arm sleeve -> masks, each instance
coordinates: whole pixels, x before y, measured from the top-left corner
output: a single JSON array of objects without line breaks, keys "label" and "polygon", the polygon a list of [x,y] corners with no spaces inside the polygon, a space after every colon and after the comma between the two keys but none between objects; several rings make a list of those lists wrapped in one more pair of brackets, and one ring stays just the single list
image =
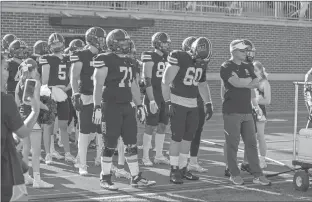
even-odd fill
[{"label": "arm sleeve", "polygon": [[42,65],[40,66],[47,64],[48,64],[48,60],[46,56],[41,56],[39,59],[39,65]]},{"label": "arm sleeve", "polygon": [[232,77],[232,69],[226,64],[222,64],[220,70],[220,76],[223,81],[228,81],[229,78]]},{"label": "arm sleeve", "polygon": [[71,63],[73,63],[81,61],[80,56],[81,55],[77,53],[79,52],[74,52],[72,55],[71,54],[69,59]]},{"label": "arm sleeve", "polygon": [[150,53],[146,52],[143,52],[141,56],[141,61],[144,62],[151,62],[152,61],[152,57]]},{"label": "arm sleeve", "polygon": [[105,59],[103,55],[98,55],[94,57],[93,60],[93,67],[96,68],[101,68],[105,66],[106,66],[104,59]]},{"label": "arm sleeve", "polygon": [[169,64],[173,65],[177,65],[178,67],[178,53],[176,51],[172,51],[172,53],[171,51],[167,58]]}]

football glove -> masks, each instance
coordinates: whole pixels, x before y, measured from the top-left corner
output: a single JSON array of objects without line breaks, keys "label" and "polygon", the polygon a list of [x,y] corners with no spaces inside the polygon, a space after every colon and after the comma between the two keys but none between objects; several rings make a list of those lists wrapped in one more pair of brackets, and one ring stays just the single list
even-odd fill
[{"label": "football glove", "polygon": [[97,105],[96,107],[95,105],[93,112],[93,116],[92,120],[94,124],[98,125],[101,124],[102,120],[102,113],[101,106]]},{"label": "football glove", "polygon": [[79,93],[75,93],[72,97],[72,101],[73,107],[74,107],[76,111],[81,111],[83,106],[83,103],[81,99],[81,95]]},{"label": "football glove", "polygon": [[149,105],[150,111],[152,114],[156,114],[158,110],[158,107],[156,102],[154,101],[156,100],[153,100],[149,102]]},{"label": "football glove", "polygon": [[205,104],[205,109],[206,107],[205,112],[205,120],[207,121],[212,117],[213,113],[213,108],[212,103],[209,102]]},{"label": "football glove", "polygon": [[165,104],[165,112],[167,116],[172,117],[174,116],[175,112],[175,110],[171,102],[172,101],[166,101]]},{"label": "football glove", "polygon": [[137,108],[137,118],[139,119],[140,123],[144,124],[146,119],[146,113],[144,108],[143,105],[138,105]]}]

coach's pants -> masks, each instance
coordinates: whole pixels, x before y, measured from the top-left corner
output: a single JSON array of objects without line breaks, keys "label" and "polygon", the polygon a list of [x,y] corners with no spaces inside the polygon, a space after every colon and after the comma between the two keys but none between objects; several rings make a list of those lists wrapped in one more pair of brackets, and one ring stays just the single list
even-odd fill
[{"label": "coach's pants", "polygon": [[227,157],[228,165],[230,172],[232,176],[238,176],[240,173],[237,163],[237,156],[238,148],[240,140],[240,133],[244,142],[246,151],[245,151],[252,173],[254,177],[258,177],[262,175],[262,171],[259,165],[259,161],[256,138],[254,122],[252,114],[223,114],[224,124],[224,131],[227,147]]}]

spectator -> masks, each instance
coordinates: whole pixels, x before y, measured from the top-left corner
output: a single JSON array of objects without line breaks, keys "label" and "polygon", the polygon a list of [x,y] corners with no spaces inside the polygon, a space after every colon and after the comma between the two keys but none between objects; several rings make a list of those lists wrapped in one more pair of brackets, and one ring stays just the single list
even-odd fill
[{"label": "spectator", "polygon": [[[39,112],[39,85],[36,86],[35,91],[35,95],[31,102],[31,112],[24,122],[24,124],[20,115],[17,106],[12,95],[6,94],[6,85],[9,74],[7,69],[8,67],[7,61],[4,58],[1,54],[1,67],[2,71],[1,88],[1,157],[1,201],[5,202],[17,200],[27,201],[27,192],[24,180],[23,174],[22,165],[15,147],[15,142],[13,136],[13,132],[19,138],[24,138],[29,136],[35,123],[36,123]],[[14,188],[14,196],[13,193],[13,186]]]},{"label": "spectator", "polygon": [[[311,94],[312,90],[312,85],[308,84],[304,85],[304,94],[305,102],[309,115],[308,119],[307,128],[312,128],[312,124],[311,120],[312,118],[311,114],[312,110],[312,98]],[[306,73],[305,77],[305,81],[303,82],[312,82],[312,68]]]},{"label": "spectator", "polygon": [[242,62],[245,61],[248,46],[244,42],[244,40],[233,40],[230,45],[230,50],[232,57],[227,61],[222,64],[220,71],[220,76],[223,81],[225,89],[224,100],[222,109],[224,122],[224,130],[227,148],[227,161],[231,175],[230,179],[234,184],[239,185],[244,184],[244,180],[240,177],[240,172],[237,163],[237,157],[238,147],[240,140],[240,133],[245,144],[246,153],[251,170],[254,177],[253,181],[255,184],[268,185],[272,183],[264,177],[259,164],[259,159],[257,149],[254,121],[252,116],[251,93],[251,89],[258,87],[259,81],[254,73],[254,70],[252,64]]}]

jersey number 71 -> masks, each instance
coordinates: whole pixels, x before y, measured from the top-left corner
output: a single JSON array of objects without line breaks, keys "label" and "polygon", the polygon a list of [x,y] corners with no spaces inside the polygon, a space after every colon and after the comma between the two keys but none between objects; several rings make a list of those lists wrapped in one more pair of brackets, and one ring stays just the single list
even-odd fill
[{"label": "jersey number 71", "polygon": [[[127,87],[131,87],[131,83],[133,74],[132,73],[132,69],[131,67],[127,67],[121,66],[120,68],[120,72],[123,72],[124,73],[124,77],[122,79],[119,84],[119,87],[126,87],[126,83],[125,82],[129,83],[127,85]],[[128,75],[130,75],[129,79],[128,76]]]}]

